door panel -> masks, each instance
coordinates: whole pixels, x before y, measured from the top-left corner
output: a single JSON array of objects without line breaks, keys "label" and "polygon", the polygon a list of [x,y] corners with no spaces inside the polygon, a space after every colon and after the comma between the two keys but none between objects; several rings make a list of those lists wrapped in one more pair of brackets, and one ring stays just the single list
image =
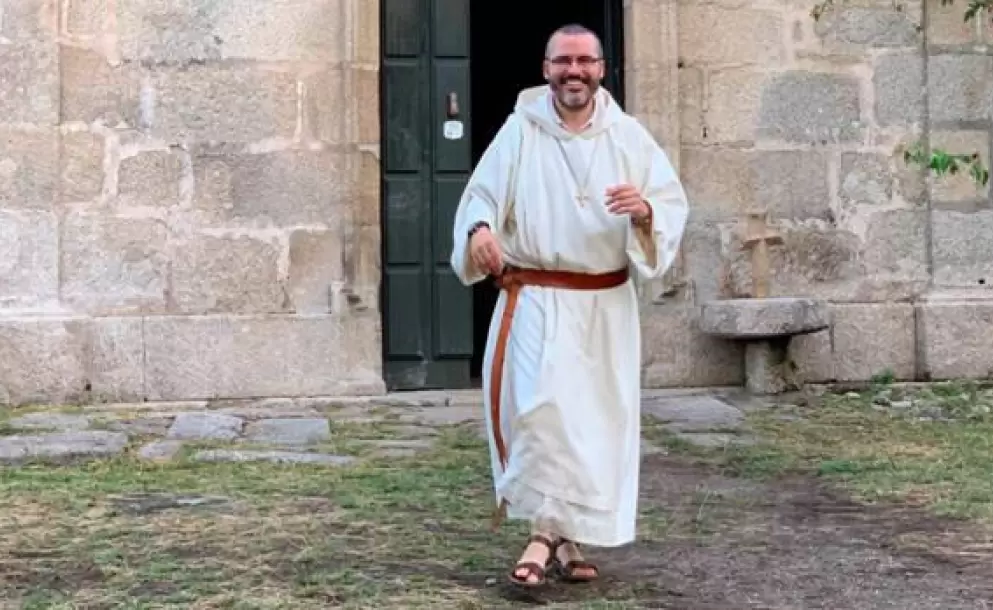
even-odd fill
[{"label": "door panel", "polygon": [[[390,390],[468,387],[472,346],[472,291],[460,284],[449,267],[452,224],[457,203],[472,167],[469,115],[469,0],[383,0],[382,88],[383,112],[384,283],[383,287],[385,380]],[[462,121],[462,131],[445,130],[445,121]]]}]

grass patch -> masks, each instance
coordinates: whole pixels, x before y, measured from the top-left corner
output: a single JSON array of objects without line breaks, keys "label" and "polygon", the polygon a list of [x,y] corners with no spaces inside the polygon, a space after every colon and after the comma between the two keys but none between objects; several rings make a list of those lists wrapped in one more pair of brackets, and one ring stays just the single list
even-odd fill
[{"label": "grass patch", "polygon": [[938,514],[993,523],[993,414],[993,392],[968,384],[945,383],[914,390],[902,390],[880,383],[865,391],[825,396],[799,412],[801,416],[784,418],[779,410],[751,413],[748,424],[764,441],[751,447],[731,447],[720,455],[710,454],[708,459],[723,467],[726,472],[739,476],[766,479],[792,474],[811,474],[840,483],[863,502],[898,501],[926,507]]},{"label": "grass patch", "polygon": [[[495,535],[487,529],[493,506],[487,449],[471,426],[441,429],[433,449],[412,458],[365,461],[353,467],[334,468],[260,463],[196,463],[185,453],[176,462],[155,466],[127,456],[75,465],[34,465],[0,470],[0,599],[13,600],[26,609],[81,608],[490,608],[513,607],[488,580],[500,582],[520,551],[527,532],[519,523],[507,524]],[[604,592],[577,592],[584,599],[560,607],[626,607],[639,593],[628,586]],[[399,439],[410,432],[399,427],[391,438],[387,427],[358,424],[334,429],[341,445],[365,438]],[[663,537],[669,528],[665,511],[647,508],[641,527],[648,538]]]}]

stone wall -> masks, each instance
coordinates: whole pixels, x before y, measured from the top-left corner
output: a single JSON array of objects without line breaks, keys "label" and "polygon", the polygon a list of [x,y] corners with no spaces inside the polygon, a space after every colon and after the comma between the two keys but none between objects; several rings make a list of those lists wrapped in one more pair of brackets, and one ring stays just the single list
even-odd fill
[{"label": "stone wall", "polygon": [[647,348],[646,384],[741,383],[741,354],[736,346],[703,338],[694,329],[694,307],[707,299],[750,296],[750,267],[735,231],[742,211],[765,206],[786,242],[772,253],[772,294],[821,297],[832,301],[835,328],[794,342],[794,359],[810,381],[863,380],[888,370],[901,380],[989,375],[993,369],[993,294],[993,218],[989,189],[976,187],[965,175],[928,181],[918,167],[905,163],[902,150],[920,140],[961,153],[977,152],[989,164],[993,61],[987,49],[993,33],[986,23],[963,23],[964,2],[943,7],[938,0],[928,0],[926,16],[919,0],[840,0],[818,21],[810,16],[813,0],[684,0],[678,6],[678,49],[677,62],[680,126],[678,133],[658,134],[679,150],[680,169],[692,206],[681,281],[671,282],[669,294],[648,308],[645,324]]},{"label": "stone wall", "polygon": [[[383,391],[381,371],[378,76],[379,2],[369,0],[0,0],[0,360],[0,402],[125,400],[371,393]],[[627,105],[663,143],[684,179],[693,207],[683,255],[667,281],[644,287],[644,382],[652,387],[742,383],[743,365],[740,347],[703,336],[696,329],[697,306],[708,299],[747,295],[750,276],[733,231],[743,210],[767,205],[787,244],[773,253],[775,294],[824,296],[834,303],[835,329],[795,342],[794,357],[812,381],[861,379],[888,369],[900,378],[987,376],[993,360],[993,301],[986,300],[993,277],[993,215],[988,192],[959,177],[929,183],[902,159],[900,147],[921,138],[962,153],[978,150],[989,160],[993,58],[985,49],[993,34],[988,27],[963,25],[961,2],[947,8],[932,0],[925,28],[919,0],[856,0],[843,0],[817,24],[809,15],[814,0],[626,0],[625,9]]]},{"label": "stone wall", "polygon": [[0,0],[0,360],[0,402],[171,399],[382,392],[379,313],[378,46],[378,3],[374,0],[115,0]]}]

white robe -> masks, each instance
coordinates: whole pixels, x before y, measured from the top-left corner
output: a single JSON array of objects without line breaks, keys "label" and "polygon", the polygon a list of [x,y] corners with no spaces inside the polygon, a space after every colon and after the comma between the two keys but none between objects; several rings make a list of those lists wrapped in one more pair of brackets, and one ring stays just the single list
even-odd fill
[{"label": "white robe", "polygon": [[[497,456],[489,405],[490,370],[506,294],[502,291],[492,318],[483,366],[484,396],[496,501],[508,500],[508,519],[525,519],[581,544],[619,547],[635,537],[640,453],[640,376],[641,354],[638,298],[631,280],[614,289],[588,291],[525,286],[521,291],[507,344],[500,421],[509,460],[505,472]],[[563,127],[552,103],[548,87],[523,90],[515,107],[474,170],[456,211],[451,267],[466,286],[485,278],[470,260],[467,233],[475,221],[488,221],[502,249],[505,262],[519,267],[597,273],[629,268],[637,278],[660,278],[674,260],[689,212],[685,193],[665,153],[635,119],[623,112],[605,89],[598,90],[595,114],[586,130],[574,135]],[[636,230],[628,216],[611,214],[606,208],[606,188],[623,182],[636,186],[653,209],[653,227]],[[593,162],[587,185],[590,199],[581,206],[576,197]],[[566,162],[562,148],[570,155],[575,179]]]}]

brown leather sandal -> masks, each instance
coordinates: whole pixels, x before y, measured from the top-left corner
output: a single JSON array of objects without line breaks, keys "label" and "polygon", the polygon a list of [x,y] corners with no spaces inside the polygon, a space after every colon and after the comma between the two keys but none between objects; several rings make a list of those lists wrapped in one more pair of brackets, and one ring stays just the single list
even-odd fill
[{"label": "brown leather sandal", "polygon": [[[579,544],[563,538],[556,547],[553,557],[553,562],[561,580],[575,583],[595,581],[599,576],[599,569],[597,565],[591,562],[584,560],[571,560],[564,563],[559,559],[558,552],[558,547],[568,543],[572,543],[578,551],[581,548]],[[588,571],[593,573],[587,576]]]},{"label": "brown leather sandal", "polygon": [[[537,587],[546,584],[546,571],[552,565],[555,560],[555,555],[557,548],[557,544],[548,538],[540,534],[533,534],[528,539],[526,547],[535,542],[541,543],[547,547],[549,552],[548,558],[543,566],[536,561],[524,561],[518,562],[509,574],[509,578],[512,583],[518,586],[529,587]],[[517,574],[523,567],[526,571],[523,577]],[[529,580],[532,576],[538,578],[533,583]]]}]

